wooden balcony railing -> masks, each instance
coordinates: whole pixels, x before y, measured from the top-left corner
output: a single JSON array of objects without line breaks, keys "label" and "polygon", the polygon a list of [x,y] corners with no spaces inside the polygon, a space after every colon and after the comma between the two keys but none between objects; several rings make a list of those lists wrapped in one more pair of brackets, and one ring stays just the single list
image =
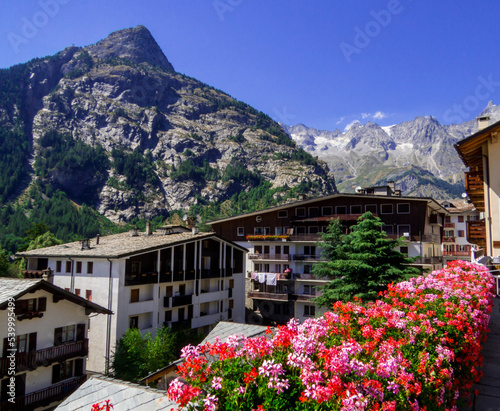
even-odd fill
[{"label": "wooden balcony railing", "polygon": [[442,252],[443,256],[469,256],[470,258],[471,253],[470,251],[444,251]]},{"label": "wooden balcony railing", "polygon": [[466,172],[465,175],[465,187],[467,192],[479,192],[484,191],[483,173],[481,172]]},{"label": "wooden balcony railing", "polygon": [[[27,353],[17,354],[15,358],[15,366],[16,373],[27,370],[33,370],[40,366],[47,366],[56,361],[61,362],[74,357],[86,356],[88,353],[88,339],[78,341],[64,344],[48,348]],[[6,376],[10,365],[10,358],[6,357],[7,358],[0,358],[0,377]]]},{"label": "wooden balcony railing", "polygon": [[87,377],[86,375],[78,376],[40,390],[16,398],[14,403],[7,401],[0,402],[0,411],[30,411],[57,401],[62,401],[74,392],[81,385],[86,381]]},{"label": "wooden balcony railing", "polygon": [[455,223],[450,222],[446,222],[445,224],[444,222],[444,228],[453,228],[455,227]]},{"label": "wooden balcony railing", "polygon": [[290,261],[291,259],[291,255],[287,254],[279,254],[259,253],[253,253],[248,255],[249,259],[254,260],[273,260],[286,261]]},{"label": "wooden balcony railing", "polygon": [[484,219],[479,221],[471,221],[467,222],[467,241],[473,244],[477,244],[479,246],[484,248],[486,245],[486,225]]},{"label": "wooden balcony railing", "polygon": [[455,241],[455,237],[443,237],[443,242],[447,242],[450,243],[448,242],[454,243]]},{"label": "wooden balcony railing", "polygon": [[274,300],[287,301],[290,299],[290,294],[286,293],[274,293],[266,292],[254,291],[250,291],[252,292],[248,292],[248,297],[256,299]]}]

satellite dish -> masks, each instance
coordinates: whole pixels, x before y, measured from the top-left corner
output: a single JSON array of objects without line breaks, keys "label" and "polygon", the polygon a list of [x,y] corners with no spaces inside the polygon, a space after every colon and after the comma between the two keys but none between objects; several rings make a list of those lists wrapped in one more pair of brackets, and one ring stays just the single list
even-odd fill
[{"label": "satellite dish", "polygon": [[465,192],[461,194],[461,197],[465,199],[466,197],[467,199],[468,194]]},{"label": "satellite dish", "polygon": [[356,194],[357,193],[360,193],[362,189],[362,187],[361,186],[357,186],[355,189]]}]

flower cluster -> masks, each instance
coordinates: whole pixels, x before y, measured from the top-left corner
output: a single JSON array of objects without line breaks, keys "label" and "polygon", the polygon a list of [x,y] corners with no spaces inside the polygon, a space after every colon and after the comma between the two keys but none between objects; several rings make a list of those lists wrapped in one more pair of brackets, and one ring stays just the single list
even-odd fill
[{"label": "flower cluster", "polygon": [[187,383],[175,380],[168,390],[169,397],[183,405],[199,410],[341,410],[347,411],[370,410],[457,410],[460,405],[468,400],[473,383],[480,378],[481,346],[486,337],[492,298],[493,279],[486,268],[458,260],[427,276],[392,285],[377,301],[366,304],[359,300],[348,303],[336,302],[331,311],[319,318],[306,320],[302,325],[293,320],[270,335],[252,338],[232,337],[229,341],[184,348],[183,353],[184,362],[179,368],[179,374]]},{"label": "flower cluster", "polygon": [[287,240],[291,237],[288,235],[247,235],[245,240],[252,241],[266,241],[283,240]]}]

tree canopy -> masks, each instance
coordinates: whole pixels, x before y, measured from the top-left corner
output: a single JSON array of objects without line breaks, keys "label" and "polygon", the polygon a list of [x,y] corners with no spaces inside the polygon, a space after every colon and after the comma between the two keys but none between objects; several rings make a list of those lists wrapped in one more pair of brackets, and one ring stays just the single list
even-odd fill
[{"label": "tree canopy", "polygon": [[326,232],[322,234],[322,241],[321,245],[324,249],[323,256],[328,260],[314,264],[313,273],[319,277],[326,277],[332,279],[329,283],[321,288],[322,294],[316,298],[316,302],[323,306],[329,306],[338,300],[349,301],[356,297],[365,300],[373,300],[377,298],[379,292],[386,289],[388,284],[406,279],[421,274],[421,270],[411,265],[416,258],[409,258],[396,248],[403,244],[403,239],[389,239],[383,229],[384,224],[380,218],[374,216],[370,211],[361,216],[348,234],[343,234],[340,222],[332,219]]}]

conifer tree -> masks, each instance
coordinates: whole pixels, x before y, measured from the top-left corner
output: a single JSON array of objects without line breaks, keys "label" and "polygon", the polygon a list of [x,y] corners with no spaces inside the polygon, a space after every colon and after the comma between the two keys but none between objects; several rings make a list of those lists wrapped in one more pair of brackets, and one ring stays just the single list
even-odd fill
[{"label": "conifer tree", "polygon": [[410,277],[421,274],[421,270],[416,267],[408,265],[414,262],[416,258],[409,258],[395,248],[402,245],[402,239],[395,240],[388,238],[383,229],[384,224],[380,218],[374,216],[370,211],[361,216],[349,234],[342,234],[340,222],[336,220],[331,221],[327,231],[321,235],[323,242],[321,246],[326,250],[323,254],[327,261],[317,263],[312,270],[315,275],[332,278],[330,282],[321,288],[322,294],[314,300],[322,306],[329,306],[338,300],[347,301],[351,300],[355,297],[365,300],[373,300],[377,298],[379,292],[385,289],[389,283],[401,281]]}]

